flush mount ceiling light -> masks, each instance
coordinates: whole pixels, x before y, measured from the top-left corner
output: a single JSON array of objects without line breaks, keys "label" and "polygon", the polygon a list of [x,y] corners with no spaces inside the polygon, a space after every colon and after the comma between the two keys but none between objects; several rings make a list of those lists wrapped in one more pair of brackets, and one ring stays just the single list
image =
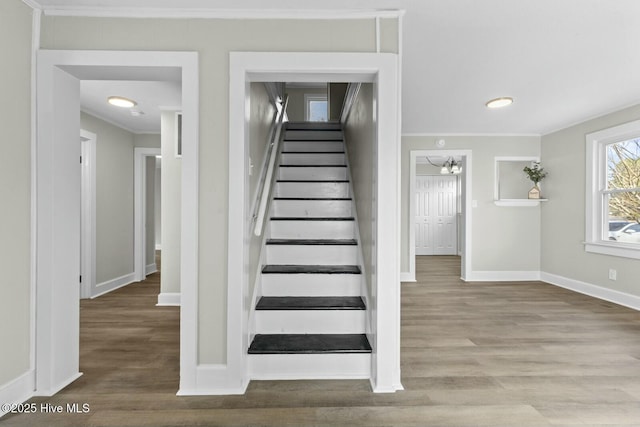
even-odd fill
[{"label": "flush mount ceiling light", "polygon": [[108,103],[112,105],[124,108],[131,108],[138,104],[134,101],[123,97],[117,96],[110,96],[108,99]]},{"label": "flush mount ceiling light", "polygon": [[491,109],[505,107],[512,104],[513,102],[513,98],[509,97],[499,97],[501,98],[496,98],[489,101],[485,104],[488,108],[493,108]]}]

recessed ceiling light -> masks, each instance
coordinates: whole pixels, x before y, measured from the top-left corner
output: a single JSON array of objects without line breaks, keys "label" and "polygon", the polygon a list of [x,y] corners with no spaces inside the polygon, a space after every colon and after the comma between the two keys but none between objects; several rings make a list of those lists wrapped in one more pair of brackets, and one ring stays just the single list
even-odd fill
[{"label": "recessed ceiling light", "polygon": [[108,103],[112,105],[124,108],[131,108],[138,104],[134,101],[123,97],[117,96],[110,96],[108,99]]},{"label": "recessed ceiling light", "polygon": [[507,106],[513,103],[513,98],[509,97],[502,97],[494,99],[493,99],[489,101],[485,104],[488,108],[499,108]]}]

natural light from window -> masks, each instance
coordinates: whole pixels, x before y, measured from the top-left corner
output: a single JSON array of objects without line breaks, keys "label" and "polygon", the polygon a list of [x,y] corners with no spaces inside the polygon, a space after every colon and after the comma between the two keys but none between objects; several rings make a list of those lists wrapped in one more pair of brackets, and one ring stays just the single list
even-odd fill
[{"label": "natural light from window", "polygon": [[585,251],[640,259],[640,120],[586,135],[587,151],[587,182]]}]

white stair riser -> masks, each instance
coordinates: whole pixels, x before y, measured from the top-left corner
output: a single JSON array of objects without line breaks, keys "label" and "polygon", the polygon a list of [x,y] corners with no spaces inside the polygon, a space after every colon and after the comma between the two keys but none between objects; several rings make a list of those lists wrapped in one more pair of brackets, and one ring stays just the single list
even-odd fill
[{"label": "white stair riser", "polygon": [[271,216],[280,217],[348,217],[352,216],[352,204],[351,200],[274,200],[272,203]]},{"label": "white stair riser", "polygon": [[275,195],[277,197],[329,197],[336,198],[349,197],[349,188],[348,183],[334,182],[315,182],[311,183],[301,182],[276,182]]},{"label": "white stair riser", "polygon": [[371,353],[332,353],[330,354],[252,354],[248,356],[250,378],[256,380],[293,379],[369,379],[371,372]]},{"label": "white stair riser", "polygon": [[298,130],[287,130],[285,134],[285,140],[343,140],[343,135],[341,131],[331,130],[312,131]]},{"label": "white stair riser", "polygon": [[301,221],[281,220],[273,221],[270,222],[270,237],[277,239],[350,239],[355,238],[355,228],[354,221]]},{"label": "white stair riser", "polygon": [[283,153],[281,156],[281,164],[286,165],[345,165],[345,155],[337,153],[315,153],[311,154],[305,153]]},{"label": "white stair riser", "polygon": [[294,151],[317,152],[329,152],[344,151],[344,143],[341,141],[284,141],[283,151]]},{"label": "white stair riser", "polygon": [[278,175],[279,179],[288,180],[347,180],[347,167],[280,167]]},{"label": "white stair riser", "polygon": [[365,333],[365,310],[284,310],[280,311],[274,310],[256,310],[255,315],[257,328],[256,333],[263,334],[348,334]]},{"label": "white stair riser", "polygon": [[261,278],[262,284],[262,292],[263,296],[361,296],[361,275],[355,274],[262,274]]},{"label": "white stair riser", "polygon": [[358,246],[352,245],[266,245],[266,264],[290,264],[313,265],[356,265],[358,260],[357,253]]}]

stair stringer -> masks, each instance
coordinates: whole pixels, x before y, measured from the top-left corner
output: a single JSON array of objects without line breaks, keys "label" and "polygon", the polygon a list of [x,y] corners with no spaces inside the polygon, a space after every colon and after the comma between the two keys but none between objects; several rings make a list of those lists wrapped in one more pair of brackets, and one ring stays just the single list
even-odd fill
[{"label": "stair stringer", "polygon": [[360,293],[365,305],[365,332],[372,347],[372,352],[375,353],[375,345],[376,341],[373,335],[373,327],[372,296],[367,282],[369,277],[363,256],[362,243],[356,205],[356,201],[352,178],[350,161],[347,146],[346,136],[343,129],[343,141],[345,153],[345,160],[347,167],[347,175],[349,182],[349,190],[352,199],[351,202],[352,215],[354,218],[354,224],[355,234],[358,244],[357,254],[358,258],[358,264],[361,270],[360,281]]},{"label": "stair stringer", "polygon": [[[261,236],[260,253],[256,267],[256,273],[254,283],[253,291],[247,303],[249,304],[246,334],[247,341],[243,341],[243,345],[242,354],[247,354],[248,349],[250,344],[253,340],[257,330],[256,319],[256,304],[263,295],[262,286],[262,275],[261,270],[266,261],[266,243],[271,232],[271,222],[270,217],[274,195],[275,183],[279,174],[281,155],[283,150],[286,131],[286,124],[284,122],[278,143],[278,150],[276,153],[275,166],[273,175],[269,186],[270,192],[267,199],[267,206],[265,210],[265,215],[267,215],[267,219],[264,223]],[[249,230],[249,235],[253,235],[253,230]],[[254,226],[254,220],[250,223]],[[265,167],[268,163],[264,161]]]}]

